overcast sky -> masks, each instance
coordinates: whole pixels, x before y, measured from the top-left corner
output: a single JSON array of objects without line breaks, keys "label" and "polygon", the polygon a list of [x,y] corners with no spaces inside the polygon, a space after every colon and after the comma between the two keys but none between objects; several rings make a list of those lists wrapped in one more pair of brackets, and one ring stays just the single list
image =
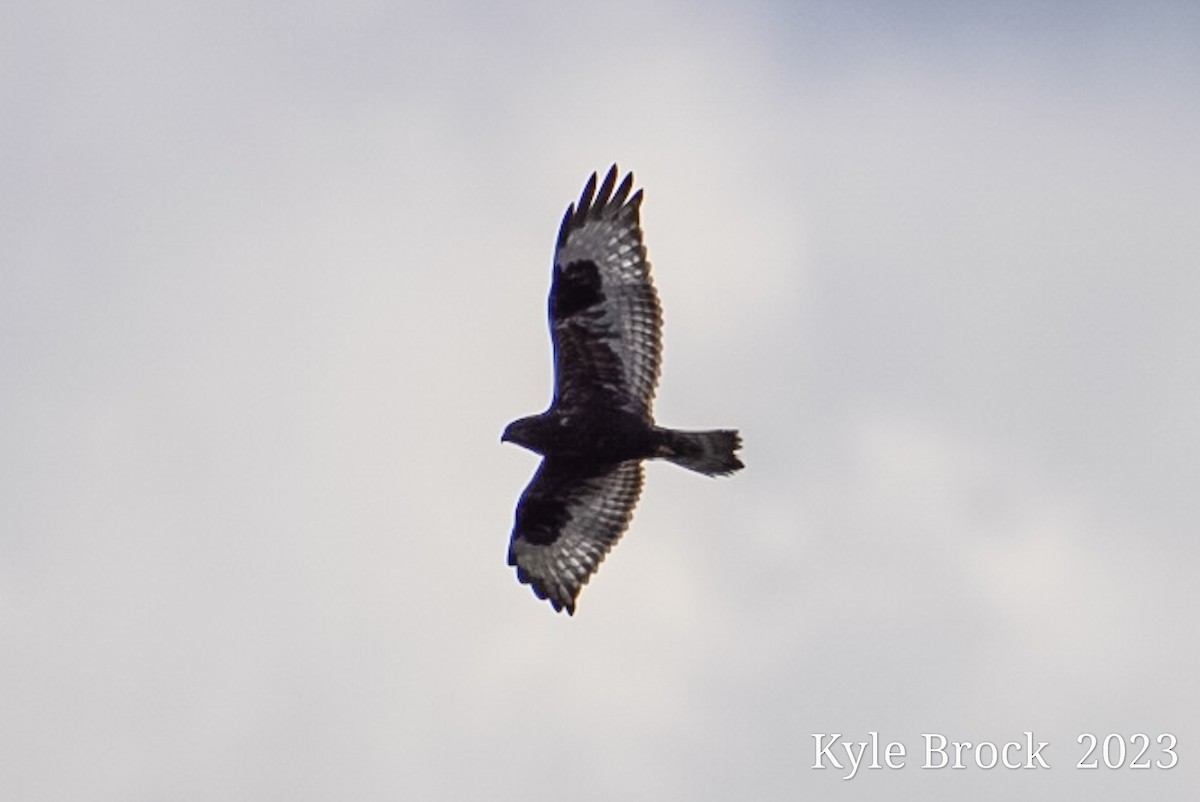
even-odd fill
[{"label": "overcast sky", "polygon": [[[1200,11],[1194,3],[446,2],[347,0],[336,3],[13,3],[0,14],[0,790],[3,800],[398,800],[1192,799],[1200,780],[1200,544]],[[545,408],[552,380],[544,307],[556,226],[589,174],[616,161],[644,186],[643,225],[667,324],[657,419],[668,426],[741,428],[746,471],[717,481],[654,463],[631,528],[581,595],[574,619],[552,613],[504,564],[514,506],[537,458],[498,440],[507,421]],[[1042,769],[923,769],[923,733],[1001,745],[1029,731],[1046,743]],[[872,732],[907,749],[903,769],[814,769],[814,733],[861,743]],[[1128,739],[1147,733],[1149,769],[1080,769],[1082,733]]]}]

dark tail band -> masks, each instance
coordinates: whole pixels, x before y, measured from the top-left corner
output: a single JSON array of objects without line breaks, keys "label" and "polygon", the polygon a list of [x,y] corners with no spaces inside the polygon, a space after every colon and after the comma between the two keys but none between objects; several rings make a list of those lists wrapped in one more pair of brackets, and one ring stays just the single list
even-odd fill
[{"label": "dark tail band", "polygon": [[659,429],[662,439],[656,455],[680,466],[710,476],[727,475],[745,467],[735,453],[741,446],[741,438],[736,430],[686,431]]}]

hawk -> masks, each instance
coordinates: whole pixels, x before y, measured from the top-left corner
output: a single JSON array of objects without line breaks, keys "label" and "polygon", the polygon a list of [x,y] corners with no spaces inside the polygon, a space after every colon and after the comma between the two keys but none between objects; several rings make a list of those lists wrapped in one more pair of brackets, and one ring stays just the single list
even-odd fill
[{"label": "hawk", "polygon": [[639,219],[642,189],[631,195],[632,172],[617,186],[618,167],[614,164],[597,190],[597,174],[592,173],[577,203],[567,207],[558,235],[548,304],[555,373],[554,395],[547,412],[510,422],[501,438],[543,455],[543,461],[518,502],[508,555],[520,582],[530,584],[536,596],[548,600],[555,610],[573,614],[578,593],[626,529],[643,485],[642,460],[659,457],[708,476],[731,474],[744,466],[735,453],[742,443],[735,430],[681,431],[655,426],[651,407],[660,371],[662,314],[651,279]]}]

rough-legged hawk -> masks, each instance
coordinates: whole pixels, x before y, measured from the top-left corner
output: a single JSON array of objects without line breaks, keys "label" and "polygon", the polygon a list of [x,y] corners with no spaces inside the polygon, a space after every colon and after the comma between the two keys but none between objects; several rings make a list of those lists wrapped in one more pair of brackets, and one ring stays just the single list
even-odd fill
[{"label": "rough-legged hawk", "polygon": [[555,393],[547,412],[511,422],[501,437],[545,456],[519,501],[507,559],[519,578],[555,608],[572,614],[578,593],[629,524],[642,484],[642,459],[661,458],[708,476],[730,474],[744,466],[735,453],[742,443],[736,430],[685,432],[655,426],[651,409],[660,369],[662,315],[656,292],[652,284],[639,219],[642,190],[630,195],[633,177],[631,173],[614,189],[618,172],[614,164],[597,191],[597,174],[591,175],[577,204],[568,206],[558,235],[549,301],[549,319],[554,353]]}]

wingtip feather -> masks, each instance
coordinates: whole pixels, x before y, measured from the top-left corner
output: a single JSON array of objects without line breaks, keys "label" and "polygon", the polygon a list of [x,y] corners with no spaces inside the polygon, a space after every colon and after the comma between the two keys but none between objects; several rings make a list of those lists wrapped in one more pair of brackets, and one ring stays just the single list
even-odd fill
[{"label": "wingtip feather", "polygon": [[561,222],[556,245],[562,247],[573,229],[591,216],[608,215],[614,216],[633,213],[635,222],[643,197],[643,190],[640,188],[630,196],[635,179],[632,171],[627,172],[618,186],[617,178],[620,174],[618,165],[613,163],[601,181],[598,170],[590,175],[577,202],[569,204]]},{"label": "wingtip feather", "polygon": [[609,203],[613,189],[616,183],[617,173],[617,165],[614,163],[606,175],[597,193],[595,204],[598,208],[603,208]]},{"label": "wingtip feather", "polygon": [[578,214],[585,217],[592,205],[596,192],[596,188],[598,177],[597,173],[593,172],[586,183],[577,205]]}]

